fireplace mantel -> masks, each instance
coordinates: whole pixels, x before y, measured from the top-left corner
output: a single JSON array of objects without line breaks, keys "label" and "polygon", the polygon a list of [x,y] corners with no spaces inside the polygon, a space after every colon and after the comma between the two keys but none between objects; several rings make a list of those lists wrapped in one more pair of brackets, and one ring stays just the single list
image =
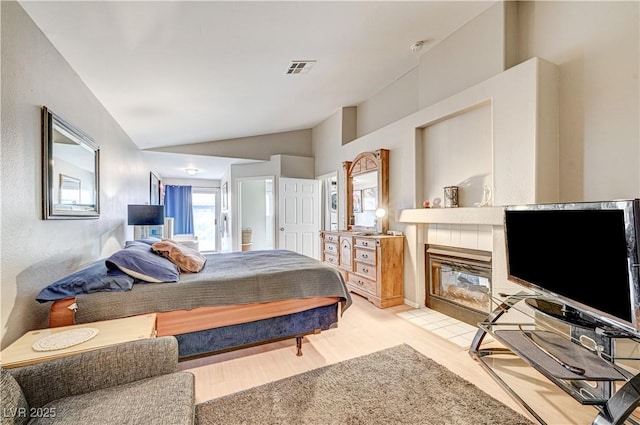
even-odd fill
[{"label": "fireplace mantel", "polygon": [[503,226],[504,207],[463,207],[461,208],[434,208],[412,209],[405,209],[400,211],[398,222],[410,224],[469,224],[488,225]]}]

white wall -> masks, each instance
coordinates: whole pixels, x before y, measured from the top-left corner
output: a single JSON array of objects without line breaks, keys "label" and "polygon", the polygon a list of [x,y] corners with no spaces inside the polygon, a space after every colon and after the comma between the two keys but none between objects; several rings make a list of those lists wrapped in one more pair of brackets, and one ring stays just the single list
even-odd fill
[{"label": "white wall", "polygon": [[380,90],[377,94],[358,105],[357,122],[357,135],[360,137],[367,134],[464,89],[498,74],[511,65],[510,54],[505,49],[513,37],[510,25],[505,24],[508,19],[511,24],[516,2],[497,3],[453,33],[443,41],[434,45],[427,43],[419,60],[419,65],[388,86]]},{"label": "white wall", "polygon": [[388,87],[384,88],[371,98],[357,105],[357,135],[360,136],[367,134],[410,114],[419,109],[419,79],[418,68],[416,67],[404,75]]},{"label": "white wall", "polygon": [[280,168],[280,176],[292,178],[301,178],[314,179],[315,177],[314,171],[315,165],[314,157],[306,157],[283,155],[274,155],[272,160],[278,161]]},{"label": "white wall", "polygon": [[423,129],[420,139],[422,153],[419,162],[422,166],[417,169],[417,179],[422,178],[418,183],[423,189],[418,191],[422,193],[418,200],[429,200],[433,206],[440,198],[440,204],[444,206],[444,186],[459,186],[459,207],[471,207],[481,202],[485,185],[493,190],[492,108],[491,103],[487,102]]},{"label": "white wall", "polygon": [[521,61],[537,55],[559,65],[560,71],[560,193],[562,201],[600,200],[636,197],[640,195],[640,135],[639,62],[640,40],[639,24],[640,18],[640,1],[557,1],[551,2],[538,1],[534,2],[521,2],[519,9],[520,42],[519,47]]},{"label": "white wall", "polygon": [[315,176],[336,172],[339,167],[336,167],[336,159],[332,155],[333,152],[338,152],[342,150],[342,142],[335,136],[341,132],[341,124],[342,116],[341,111],[338,111],[312,129],[312,135],[313,144],[312,149],[312,155],[315,159]]},{"label": "white wall", "polygon": [[215,188],[220,188],[220,180],[201,179],[181,178],[162,178],[162,183],[166,185],[189,185],[194,187]]},{"label": "white wall", "polygon": [[[558,65],[558,101],[545,97],[536,99],[536,92],[542,88],[555,90],[556,80],[546,79],[544,87],[528,86],[527,95],[534,94],[531,104],[520,103],[519,108],[509,108],[508,103],[522,96],[520,84],[504,85],[501,99],[511,99],[506,103],[488,94],[484,101],[492,100],[492,130],[494,163],[498,157],[501,167],[494,174],[494,205],[545,200],[608,199],[638,197],[640,159],[638,63],[639,57],[638,2],[527,2],[518,6],[518,47],[521,60],[537,55]],[[393,215],[400,209],[414,207],[422,194],[416,180],[423,165],[414,156],[422,153],[412,148],[421,124],[417,117],[440,108],[442,101],[431,105],[425,104],[419,112],[385,126],[344,146],[340,145],[331,133],[337,127],[335,114],[316,127],[312,134],[317,176],[338,171],[342,177],[341,162],[351,159],[363,151],[390,147],[390,228],[404,230],[408,241],[405,247],[405,294],[409,301],[421,303],[420,288],[416,287],[422,252],[412,244],[422,238],[415,227],[396,224]],[[487,40],[486,34],[495,34],[496,27],[511,27],[497,20],[515,16],[492,8],[437,46],[437,52],[425,52],[419,69],[421,94],[426,86],[444,85],[451,91],[460,80],[456,77],[465,77],[468,82],[484,80],[498,62],[507,65],[514,54],[504,46],[512,46],[506,38],[495,37],[496,49],[489,60],[478,55],[467,56],[463,67],[457,57],[467,52],[463,45],[476,45],[474,39]],[[522,136],[554,141],[558,135],[548,129],[559,128],[560,150],[551,153],[549,145],[537,152],[535,144],[514,145]],[[495,107],[501,108],[504,122],[516,122],[524,116],[536,117],[519,128],[514,125],[496,125]],[[517,171],[522,161],[533,161],[539,156],[557,159],[528,168],[525,173]],[[442,59],[437,75],[421,68],[430,63],[436,57]],[[487,85],[483,82],[472,87],[470,93]],[[456,100],[457,96],[451,92],[444,103]],[[493,243],[499,245],[503,239],[497,232]],[[505,263],[498,258],[494,266],[502,269]],[[476,73],[475,60],[482,62]]]},{"label": "white wall", "polygon": [[233,139],[172,146],[150,149],[151,151],[181,153],[198,155],[259,160],[269,160],[272,155],[279,154],[297,156],[309,156],[311,152],[311,137],[312,131],[308,129]]},{"label": "white wall", "polygon": [[[267,229],[266,214],[266,179],[251,179],[249,180],[241,180],[239,186],[241,202],[240,217],[239,216],[241,230],[251,229],[252,233],[252,250],[273,249],[273,232],[274,234],[273,222]],[[267,238],[267,233],[271,234]]]},{"label": "white wall", "polygon": [[[362,137],[434,103],[501,72],[506,68],[505,49],[507,34],[505,22],[507,16],[506,5],[498,2],[447,38],[434,46],[429,46],[420,58],[418,67],[409,72],[389,86],[380,90],[375,96],[358,105],[357,122],[358,136]],[[342,148],[337,132],[341,127],[340,110],[312,129],[312,152],[316,162],[316,176],[337,171],[335,153]],[[349,154],[344,160],[351,160],[354,155]],[[354,152],[352,148],[345,147],[344,151]],[[407,162],[398,159],[399,166]],[[409,156],[406,161],[414,161]],[[373,149],[385,147],[379,146]]]},{"label": "white wall", "polygon": [[453,33],[444,40],[433,47],[421,57],[419,68],[419,107],[426,107],[453,94],[498,74],[506,69],[505,60],[505,49],[507,36],[505,22],[507,5],[514,2],[501,3],[501,1]]},{"label": "white wall", "polygon": [[[521,1],[495,5],[422,55],[419,67],[404,77],[407,81],[398,81],[358,106],[358,136],[363,136],[390,123],[387,117],[397,117],[395,108],[405,111],[415,102],[415,93],[420,93],[418,110],[492,76],[513,65],[514,60],[520,63],[532,57],[540,57],[558,65],[560,70],[559,134],[560,138],[560,201],[613,199],[635,197],[640,194],[640,124],[639,53],[640,49],[639,16],[640,3],[635,1]],[[339,117],[335,114],[313,129],[313,154],[316,158],[316,175],[337,171],[336,161],[327,153],[341,148],[332,132]],[[420,76],[416,86],[412,86],[415,72]]]},{"label": "white wall", "polygon": [[228,180],[229,194],[229,214],[230,232],[227,236],[224,245],[226,251],[241,251],[241,226],[245,225],[238,219],[241,214],[242,216],[239,193],[239,181],[258,177],[267,178],[273,178],[280,175],[280,157],[272,157],[270,161],[266,162],[241,164],[234,164],[230,166],[230,172]]},{"label": "white wall", "polygon": [[[121,248],[127,236],[133,233],[126,223],[127,205],[149,202],[149,170],[137,148],[25,13],[17,2],[1,2],[1,108],[1,138],[0,202],[1,234],[0,249],[1,265],[1,344],[4,348],[28,330],[47,326],[48,304],[39,304],[34,299],[40,289],[59,277],[96,259],[104,257]],[[41,220],[41,128],[40,109],[43,104],[90,135],[101,148],[100,218],[92,220]]]}]

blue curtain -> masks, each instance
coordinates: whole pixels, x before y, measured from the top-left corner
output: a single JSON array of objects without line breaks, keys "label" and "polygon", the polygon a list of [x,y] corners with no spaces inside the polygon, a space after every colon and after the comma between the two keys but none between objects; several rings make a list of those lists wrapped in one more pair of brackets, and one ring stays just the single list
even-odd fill
[{"label": "blue curtain", "polygon": [[193,226],[192,190],[192,189],[191,186],[165,185],[165,217],[174,217],[174,234],[190,234],[194,233]]}]

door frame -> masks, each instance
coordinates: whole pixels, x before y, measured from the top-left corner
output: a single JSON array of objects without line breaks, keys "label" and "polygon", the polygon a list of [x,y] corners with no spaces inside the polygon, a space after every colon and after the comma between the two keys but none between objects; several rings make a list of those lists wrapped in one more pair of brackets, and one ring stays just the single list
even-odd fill
[{"label": "door frame", "polygon": [[333,172],[327,173],[316,177],[316,180],[320,180],[320,192],[321,198],[320,202],[321,214],[321,230],[331,231],[331,227],[327,228],[325,214],[331,214],[330,208],[327,202],[330,202],[328,196],[324,193],[325,181],[336,180],[336,189],[337,205],[335,213],[336,215],[336,222],[337,228],[334,230],[338,230],[340,221],[339,218],[339,212],[341,204],[340,199],[340,180],[338,176],[338,171]]},{"label": "door frame", "polygon": [[242,251],[242,198],[241,183],[245,181],[266,180],[272,180],[273,184],[272,201],[274,208],[274,218],[271,230],[274,243],[274,247],[278,247],[278,240],[276,231],[278,223],[278,201],[277,203],[278,196],[277,177],[274,175],[264,175],[258,176],[239,177],[234,179],[234,192],[236,193],[234,205],[236,213],[233,223],[232,251]]}]

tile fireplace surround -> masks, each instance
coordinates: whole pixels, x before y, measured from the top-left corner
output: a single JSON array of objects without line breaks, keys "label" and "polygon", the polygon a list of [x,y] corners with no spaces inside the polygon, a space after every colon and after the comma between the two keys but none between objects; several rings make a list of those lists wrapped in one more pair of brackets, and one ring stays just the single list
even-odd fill
[{"label": "tile fireplace surround", "polygon": [[504,246],[503,207],[478,207],[476,208],[449,208],[409,209],[400,211],[399,221],[415,226],[416,230],[414,239],[417,245],[416,254],[416,275],[417,307],[425,307],[427,279],[427,268],[425,250],[426,245],[437,245],[474,250],[486,251],[491,253],[491,294],[495,295],[501,292],[510,293],[516,292],[522,289],[519,285],[507,280]]}]

